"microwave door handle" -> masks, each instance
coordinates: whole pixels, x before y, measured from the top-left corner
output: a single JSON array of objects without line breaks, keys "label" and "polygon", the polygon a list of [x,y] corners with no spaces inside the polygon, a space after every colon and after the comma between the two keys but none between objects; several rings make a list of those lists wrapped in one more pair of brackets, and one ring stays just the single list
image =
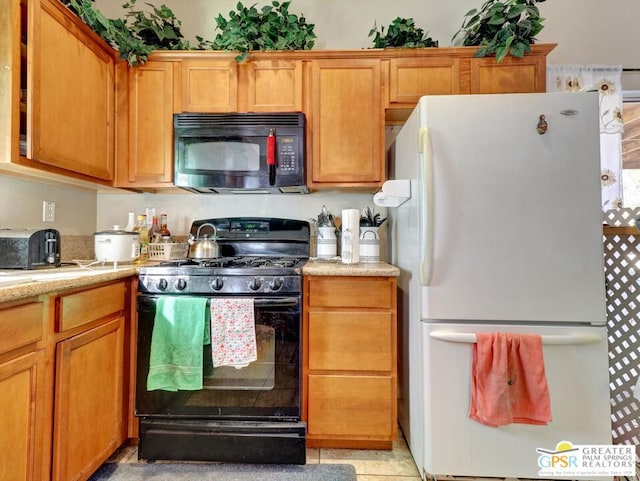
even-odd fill
[{"label": "microwave door handle", "polygon": [[267,138],[267,142],[266,157],[268,170],[269,180],[269,185],[271,186],[275,185],[276,169],[275,154],[276,140],[275,133],[274,129],[269,129],[269,133]]}]

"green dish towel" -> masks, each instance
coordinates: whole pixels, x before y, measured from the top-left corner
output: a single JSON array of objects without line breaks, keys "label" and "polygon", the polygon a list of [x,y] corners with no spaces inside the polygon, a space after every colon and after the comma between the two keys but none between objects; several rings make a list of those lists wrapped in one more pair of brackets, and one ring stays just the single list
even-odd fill
[{"label": "green dish towel", "polygon": [[207,306],[207,297],[162,296],[157,299],[154,325],[152,333],[147,390],[151,391],[156,390],[176,391],[181,390],[200,390],[203,386],[203,346],[205,339],[205,332],[208,311]]}]

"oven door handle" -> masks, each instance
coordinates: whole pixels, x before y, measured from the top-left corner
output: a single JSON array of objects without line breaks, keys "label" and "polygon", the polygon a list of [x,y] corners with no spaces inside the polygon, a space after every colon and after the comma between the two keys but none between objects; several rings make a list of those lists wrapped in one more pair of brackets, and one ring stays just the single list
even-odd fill
[{"label": "oven door handle", "polygon": [[[254,298],[254,305],[258,307],[294,307],[298,305],[300,301],[300,299],[296,297],[282,297],[278,298]],[[139,303],[147,306],[151,306],[155,305],[155,302],[159,296],[157,295],[146,295],[137,297]]]},{"label": "oven door handle", "polygon": [[258,307],[282,307],[297,306],[299,303],[299,299],[295,297],[288,297],[284,298],[258,298],[254,299],[254,305]]}]

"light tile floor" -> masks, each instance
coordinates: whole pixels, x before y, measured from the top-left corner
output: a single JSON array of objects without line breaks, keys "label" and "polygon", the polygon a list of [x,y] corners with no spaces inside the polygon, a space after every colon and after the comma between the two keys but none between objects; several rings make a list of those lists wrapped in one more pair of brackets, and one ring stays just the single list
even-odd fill
[{"label": "light tile floor", "polygon": [[[307,449],[307,464],[320,463],[351,464],[355,467],[358,481],[420,481],[420,476],[404,438],[400,437],[394,442],[392,450],[362,450],[314,448]],[[108,462],[127,463],[137,463],[137,446],[130,446],[120,449]]]}]

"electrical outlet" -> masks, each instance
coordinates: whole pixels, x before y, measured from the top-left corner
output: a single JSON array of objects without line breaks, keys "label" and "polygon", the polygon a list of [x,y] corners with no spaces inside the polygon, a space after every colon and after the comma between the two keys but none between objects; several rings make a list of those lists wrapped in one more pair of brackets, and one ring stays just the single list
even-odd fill
[{"label": "electrical outlet", "polygon": [[43,201],[43,222],[55,222],[55,202],[49,201]]}]

